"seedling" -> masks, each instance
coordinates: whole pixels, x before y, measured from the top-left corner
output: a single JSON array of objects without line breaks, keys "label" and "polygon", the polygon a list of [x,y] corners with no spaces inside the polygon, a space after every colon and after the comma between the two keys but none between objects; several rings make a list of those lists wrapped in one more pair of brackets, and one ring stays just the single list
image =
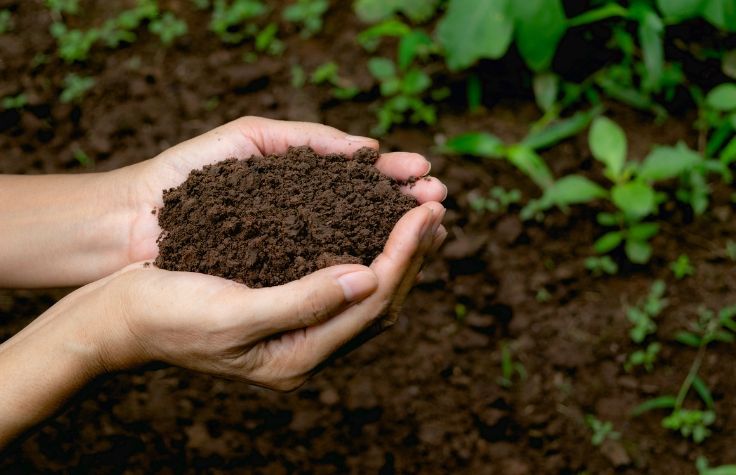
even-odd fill
[{"label": "seedling", "polygon": [[0,10],[0,34],[3,34],[12,30],[13,26],[12,14],[9,9]]},{"label": "seedling", "polygon": [[662,348],[660,343],[656,342],[652,342],[643,350],[638,350],[630,354],[627,361],[624,366],[624,367],[627,372],[631,372],[634,368],[642,366],[648,372],[653,371],[654,365],[657,359],[657,357]]},{"label": "seedling", "polygon": [[735,262],[736,262],[736,242],[729,240],[726,244],[726,248],[725,252],[729,259]]},{"label": "seedling", "polygon": [[161,17],[154,20],[150,23],[148,27],[151,32],[158,36],[164,45],[169,46],[178,38],[184,36],[188,30],[187,24],[182,20],[178,18],[171,12],[165,12]]},{"label": "seedling", "polygon": [[337,64],[333,62],[329,62],[323,64],[314,70],[310,78],[310,82],[315,85],[328,84],[332,86],[332,96],[341,100],[346,100],[350,99],[359,93],[359,89],[353,85],[350,81],[340,76],[339,72],[339,68]]},{"label": "seedling", "polygon": [[609,256],[591,256],[585,260],[585,266],[587,270],[591,272],[594,276],[598,277],[605,274],[614,275],[617,273],[619,268],[617,263]]},{"label": "seedling", "polygon": [[235,44],[240,43],[249,37],[255,36],[258,31],[258,27],[251,21],[267,12],[267,6],[260,0],[234,0],[230,2],[227,0],[215,0],[212,18],[210,24],[211,29],[224,43]]},{"label": "seedling", "polygon": [[60,14],[65,14],[76,15],[79,10],[79,0],[45,0],[45,4],[48,9],[55,13]]},{"label": "seedling", "polygon": [[526,379],[527,375],[526,370],[520,362],[514,362],[512,353],[509,344],[506,342],[501,342],[501,362],[502,376],[497,379],[498,384],[503,387],[508,388],[512,387],[515,376],[518,376],[522,381]]},{"label": "seedling", "polygon": [[71,72],[64,78],[64,88],[60,96],[60,100],[64,103],[80,102],[84,95],[94,86],[95,82],[94,78],[90,77],[80,76]]},{"label": "seedling", "polygon": [[291,78],[291,84],[293,88],[300,89],[303,87],[307,80],[306,73],[300,65],[296,64],[291,66],[290,72]]},{"label": "seedling", "polygon": [[440,0],[409,1],[409,2],[393,0],[357,0],[355,3],[355,9],[360,19],[365,22],[372,23],[389,18],[398,13],[402,14],[414,22],[419,23],[427,21],[434,16],[440,4]]},{"label": "seedling", "polygon": [[454,307],[455,318],[460,322],[464,321],[467,316],[468,310],[467,312],[467,308],[464,304],[460,303],[456,303]]},{"label": "seedling", "polygon": [[86,167],[93,166],[94,162],[88,155],[88,154],[81,149],[78,148],[73,151],[73,156],[77,162]]},{"label": "seedling", "polygon": [[692,276],[694,272],[694,269],[692,265],[688,256],[683,254],[678,257],[675,261],[671,263],[670,267],[676,279],[681,280],[688,276]]},{"label": "seedling", "polygon": [[255,35],[255,49],[259,52],[264,52],[276,56],[282,54],[285,48],[284,43],[277,38],[278,30],[278,25],[275,23],[271,23]]},{"label": "seedling", "polygon": [[736,465],[724,465],[716,467],[710,467],[707,459],[703,456],[699,456],[696,461],[696,468],[698,472],[698,475],[736,475]]},{"label": "seedling", "polygon": [[3,98],[0,104],[4,110],[20,109],[26,106],[28,102],[27,97],[23,92],[15,96],[8,96]]},{"label": "seedling", "polygon": [[100,37],[100,31],[95,29],[84,31],[76,29],[69,30],[65,24],[60,22],[55,22],[50,26],[51,35],[57,40],[59,57],[67,63],[80,62],[86,60],[93,45]]},{"label": "seedling", "polygon": [[608,421],[601,421],[591,414],[585,415],[585,421],[592,433],[591,442],[594,446],[600,446],[607,440],[618,440],[621,438],[621,434],[615,431],[612,422]]},{"label": "seedling", "polygon": [[[716,417],[713,397],[710,390],[702,379],[698,375],[706,354],[707,346],[715,342],[733,343],[736,339],[736,306],[725,307],[717,313],[707,309],[702,309],[699,313],[698,321],[691,325],[690,330],[677,333],[675,340],[685,345],[697,348],[697,353],[687,375],[678,392],[677,396],[662,396],[643,403],[634,410],[633,415],[639,415],[652,409],[672,409],[671,414],[662,420],[662,427],[672,430],[677,431],[685,438],[692,438],[694,442],[700,443],[708,437],[711,432],[709,428],[715,421]],[[704,410],[689,409],[684,407],[687,396],[691,389],[695,391],[705,406]]]},{"label": "seedling", "polygon": [[322,18],[329,6],[328,0],[296,0],[298,1],[284,9],[283,16],[284,20],[302,25],[301,37],[309,37],[315,34],[321,30],[323,25]]},{"label": "seedling", "polygon": [[470,203],[471,208],[478,212],[489,211],[493,213],[506,213],[508,210],[510,205],[518,203],[521,201],[521,192],[517,189],[507,190],[500,186],[496,186],[490,189],[488,197],[478,197],[472,200]]},{"label": "seedling", "polygon": [[649,293],[645,300],[638,305],[627,309],[627,318],[633,326],[630,330],[629,334],[631,339],[634,343],[640,344],[644,342],[647,337],[655,333],[657,329],[657,325],[654,319],[659,316],[668,303],[664,296],[666,290],[666,286],[664,282],[658,280],[653,283]]},{"label": "seedling", "polygon": [[551,300],[552,296],[549,291],[545,288],[543,287],[538,290],[535,295],[535,300],[540,303],[545,303]]}]

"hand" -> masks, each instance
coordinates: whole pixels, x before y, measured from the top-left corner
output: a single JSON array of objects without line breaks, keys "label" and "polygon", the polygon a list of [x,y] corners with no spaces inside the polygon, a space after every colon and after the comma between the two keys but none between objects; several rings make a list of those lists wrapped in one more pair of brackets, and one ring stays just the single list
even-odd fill
[{"label": "hand", "polygon": [[[193,139],[182,143],[165,151],[156,158],[112,173],[118,183],[114,188],[124,190],[130,212],[126,213],[129,240],[125,248],[122,262],[129,263],[156,258],[158,251],[156,240],[161,231],[152,210],[163,206],[162,190],[177,186],[183,182],[192,170],[229,158],[247,159],[253,155],[264,155],[285,152],[289,146],[309,145],[319,153],[342,153],[349,156],[362,147],[378,148],[378,141],[369,138],[349,136],[343,132],[328,126],[310,123],[281,121],[255,117],[245,117],[224,125]],[[430,164],[423,156],[413,153],[395,152],[383,154],[376,165],[381,172],[398,181],[429,174]],[[430,178],[416,183],[410,190],[407,186],[404,191],[412,195],[421,203],[445,200],[447,189],[435,178]]]}]

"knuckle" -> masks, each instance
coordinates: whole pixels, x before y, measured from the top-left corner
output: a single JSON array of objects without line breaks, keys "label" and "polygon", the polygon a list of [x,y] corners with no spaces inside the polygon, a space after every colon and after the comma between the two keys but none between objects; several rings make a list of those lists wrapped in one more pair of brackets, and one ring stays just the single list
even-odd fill
[{"label": "knuckle", "polygon": [[299,299],[298,306],[298,313],[301,324],[305,327],[311,327],[321,322],[323,318],[325,311],[323,303],[321,299],[316,291],[308,291]]}]

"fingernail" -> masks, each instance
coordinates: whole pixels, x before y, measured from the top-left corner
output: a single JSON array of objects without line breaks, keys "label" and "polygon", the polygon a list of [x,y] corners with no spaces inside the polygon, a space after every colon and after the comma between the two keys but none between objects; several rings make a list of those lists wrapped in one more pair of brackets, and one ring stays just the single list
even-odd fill
[{"label": "fingernail", "polygon": [[351,302],[362,300],[371,294],[377,288],[377,279],[373,272],[365,270],[349,273],[341,276],[337,279],[343,290],[346,301]]},{"label": "fingernail", "polygon": [[427,168],[422,177],[425,177],[430,174],[432,167],[431,161],[427,160]]},{"label": "fingernail", "polygon": [[449,191],[447,186],[443,183],[444,191],[444,196],[441,201],[444,201],[448,196]]}]

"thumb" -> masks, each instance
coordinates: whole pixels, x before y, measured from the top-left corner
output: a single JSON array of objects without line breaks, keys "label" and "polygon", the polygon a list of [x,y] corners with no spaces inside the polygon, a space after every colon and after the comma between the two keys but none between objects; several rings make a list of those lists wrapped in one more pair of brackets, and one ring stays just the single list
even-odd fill
[{"label": "thumb", "polygon": [[373,293],[378,288],[378,279],[374,272],[368,267],[353,264],[330,267],[313,273],[299,280],[280,286],[253,290],[249,291],[248,306],[251,314],[255,316],[258,326],[257,331],[264,337],[294,329],[311,327],[326,321],[352,304],[361,301]]}]

